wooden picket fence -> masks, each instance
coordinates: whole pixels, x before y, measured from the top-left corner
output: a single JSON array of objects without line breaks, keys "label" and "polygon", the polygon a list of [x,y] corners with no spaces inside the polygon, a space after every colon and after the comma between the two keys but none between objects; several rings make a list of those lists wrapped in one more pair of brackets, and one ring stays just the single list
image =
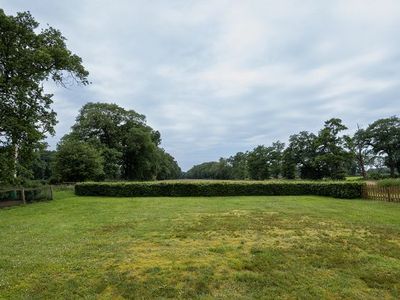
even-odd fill
[{"label": "wooden picket fence", "polygon": [[368,184],[363,187],[363,198],[367,199],[383,201],[394,202],[400,202],[400,187],[383,187],[376,185]]}]

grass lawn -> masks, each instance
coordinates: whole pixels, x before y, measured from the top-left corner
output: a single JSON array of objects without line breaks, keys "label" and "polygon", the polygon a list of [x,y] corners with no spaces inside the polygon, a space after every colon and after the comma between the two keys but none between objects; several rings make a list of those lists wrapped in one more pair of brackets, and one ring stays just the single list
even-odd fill
[{"label": "grass lawn", "polygon": [[309,196],[185,198],[117,198],[77,197],[70,192],[58,192],[54,201],[0,210],[0,298],[9,299],[65,299],[84,298],[94,299],[203,298],[272,298],[334,299],[341,298],[368,299],[400,299],[400,204],[355,200],[346,200]]}]

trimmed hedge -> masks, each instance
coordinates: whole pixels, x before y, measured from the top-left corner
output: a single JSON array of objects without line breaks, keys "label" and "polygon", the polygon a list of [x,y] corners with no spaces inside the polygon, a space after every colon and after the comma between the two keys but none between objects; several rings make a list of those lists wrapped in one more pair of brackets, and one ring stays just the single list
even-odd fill
[{"label": "trimmed hedge", "polygon": [[248,196],[296,195],[311,195],[328,196],[338,198],[360,198],[362,194],[362,189],[363,183],[355,182],[302,182],[296,181],[292,182],[288,181],[263,182],[243,181],[200,181],[196,182],[190,181],[166,181],[164,182],[125,182],[99,183],[89,182],[76,184],[75,189],[76,195],[85,196],[137,197],[178,196]]},{"label": "trimmed hedge", "polygon": [[383,187],[400,187],[400,178],[391,178],[389,179],[378,180],[377,182],[377,185]]}]

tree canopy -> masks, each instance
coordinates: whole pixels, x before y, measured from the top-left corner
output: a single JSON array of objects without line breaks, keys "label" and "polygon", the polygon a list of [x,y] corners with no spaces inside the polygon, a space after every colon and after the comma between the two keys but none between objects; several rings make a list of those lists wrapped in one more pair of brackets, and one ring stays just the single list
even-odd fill
[{"label": "tree canopy", "polygon": [[135,180],[172,179],[180,177],[180,168],[172,156],[165,152],[165,150],[159,147],[161,140],[160,133],[147,125],[145,116],[138,113],[133,110],[126,110],[115,104],[105,103],[87,103],[81,109],[76,119],[76,123],[72,126],[72,131],[64,137],[64,140],[75,141],[82,141],[98,149],[102,159],[102,164],[105,178],[113,180],[118,179]]},{"label": "tree canopy", "polygon": [[351,136],[343,134],[347,127],[343,124],[341,119],[333,118],[326,121],[322,129],[315,133],[304,131],[291,135],[287,146],[279,141],[273,142],[271,146],[259,145],[252,150],[244,153],[240,152],[226,159],[221,157],[219,161],[200,164],[195,166],[186,173],[186,178],[233,179],[242,179],[263,180],[273,178],[282,178],[293,179],[297,177],[304,179],[310,179],[317,180],[326,178],[331,179],[342,179],[347,175],[353,175],[358,174],[366,178],[368,168],[372,170],[382,170],[382,165],[386,165],[390,170],[391,176],[396,176],[396,170],[400,176],[400,118],[392,117],[375,121],[365,129],[360,128]]},{"label": "tree canopy", "polygon": [[71,52],[66,46],[65,39],[61,32],[51,27],[43,28],[38,33],[39,23],[27,12],[18,13],[14,16],[8,16],[0,8],[0,143],[2,158],[7,173],[3,175],[7,181],[15,180],[24,167],[21,161],[21,153],[26,152],[30,153],[37,148],[39,141],[43,140],[46,134],[54,134],[54,127],[56,123],[56,114],[51,107],[53,94],[45,93],[43,86],[44,80],[52,80],[62,85],[66,85],[75,82],[85,85],[89,83],[87,78],[88,73],[82,64],[81,58]]}]

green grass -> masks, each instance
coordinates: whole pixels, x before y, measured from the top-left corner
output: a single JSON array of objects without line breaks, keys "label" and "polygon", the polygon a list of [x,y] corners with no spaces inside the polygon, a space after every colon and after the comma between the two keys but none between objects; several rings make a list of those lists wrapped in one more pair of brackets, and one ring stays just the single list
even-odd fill
[{"label": "green grass", "polygon": [[218,298],[233,299],[237,298],[332,299],[342,298],[363,299],[395,299],[400,297],[400,204],[357,200],[342,200],[311,196],[185,198],[113,198],[77,197],[70,191],[56,192],[56,200],[26,206],[0,210],[0,298],[9,299],[101,299],[198,298],[205,299]]},{"label": "green grass", "polygon": [[345,180],[348,181],[364,181],[364,178],[361,176],[347,176]]}]

